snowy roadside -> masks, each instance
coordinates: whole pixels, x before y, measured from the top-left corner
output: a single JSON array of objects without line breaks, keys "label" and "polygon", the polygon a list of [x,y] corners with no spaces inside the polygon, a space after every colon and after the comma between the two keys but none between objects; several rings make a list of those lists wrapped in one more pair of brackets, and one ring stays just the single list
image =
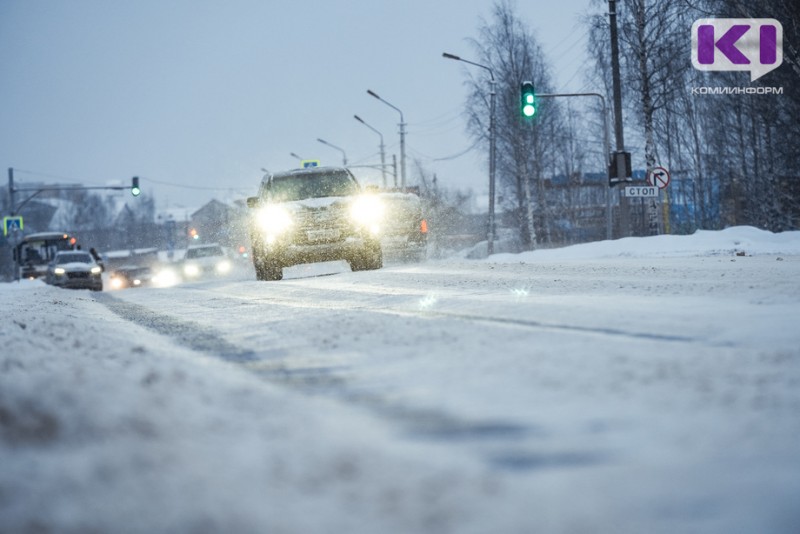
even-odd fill
[{"label": "snowy roadside", "polygon": [[[502,491],[498,480],[478,470],[472,471],[432,450],[407,453],[425,445],[405,445],[399,450],[380,425],[322,399],[310,398],[273,388],[239,368],[165,343],[163,338],[118,319],[86,292],[57,290],[34,281],[21,291],[0,291],[0,307],[8,318],[0,328],[0,459],[0,532],[375,532],[383,528],[393,532],[484,532],[490,526],[480,520],[481,496]],[[521,520],[510,510],[490,515],[493,527],[508,521],[506,532]],[[503,499],[492,499],[492,506],[502,506]]]}]

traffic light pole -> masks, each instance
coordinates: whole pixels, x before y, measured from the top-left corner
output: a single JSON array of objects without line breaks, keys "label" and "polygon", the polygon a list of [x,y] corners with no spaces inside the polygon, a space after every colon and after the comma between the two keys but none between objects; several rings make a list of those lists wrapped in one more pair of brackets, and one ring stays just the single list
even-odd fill
[{"label": "traffic light pole", "polygon": [[496,237],[495,218],[495,199],[496,177],[496,122],[495,118],[496,112],[495,108],[496,84],[492,71],[489,69],[491,77],[490,82],[490,159],[489,166],[490,170],[489,185],[489,225],[487,247],[488,256],[494,253],[494,241]]},{"label": "traffic light pole", "polygon": [[[40,193],[47,191],[63,191],[86,190],[121,190],[130,189],[126,186],[55,186],[49,187],[19,188],[14,186],[14,168],[8,168],[9,188],[9,209],[11,216],[15,216],[27,203]],[[28,197],[17,206],[15,202],[15,197],[17,192],[32,192],[34,193]],[[135,177],[133,183],[138,189],[138,177]]]},{"label": "traffic light pole", "polygon": [[[624,144],[622,110],[621,84],[616,4],[616,0],[609,0],[609,18],[611,49],[612,77],[616,150],[618,154],[624,151]],[[620,200],[620,237],[628,237],[630,230],[628,200],[623,194]],[[625,181],[626,176],[626,167],[624,158],[615,155],[616,174],[617,179]]]},{"label": "traffic light pole", "polygon": [[[561,93],[557,94],[536,94],[537,98],[575,97],[596,97],[600,99],[602,107],[602,113],[604,141],[606,154],[610,154],[610,138],[607,117],[607,108],[605,98],[600,93]],[[612,239],[612,214],[611,203],[610,186],[606,190],[606,229],[607,239]]]}]

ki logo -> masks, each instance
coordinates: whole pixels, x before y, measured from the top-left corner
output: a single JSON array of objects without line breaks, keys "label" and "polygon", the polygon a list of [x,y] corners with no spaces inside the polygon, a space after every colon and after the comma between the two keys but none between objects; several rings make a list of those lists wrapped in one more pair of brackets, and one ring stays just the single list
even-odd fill
[{"label": "ki logo", "polygon": [[783,63],[783,29],[781,23],[774,19],[711,18],[694,21],[691,37],[692,53],[692,64],[694,68],[703,71],[750,71],[752,82],[775,69]]}]

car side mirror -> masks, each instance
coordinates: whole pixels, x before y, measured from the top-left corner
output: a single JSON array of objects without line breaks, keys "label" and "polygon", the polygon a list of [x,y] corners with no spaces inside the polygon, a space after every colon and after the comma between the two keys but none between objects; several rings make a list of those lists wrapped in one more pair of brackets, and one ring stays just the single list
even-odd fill
[{"label": "car side mirror", "polygon": [[247,207],[250,208],[255,208],[259,207],[260,202],[260,198],[258,197],[248,197],[246,201],[247,203]]}]

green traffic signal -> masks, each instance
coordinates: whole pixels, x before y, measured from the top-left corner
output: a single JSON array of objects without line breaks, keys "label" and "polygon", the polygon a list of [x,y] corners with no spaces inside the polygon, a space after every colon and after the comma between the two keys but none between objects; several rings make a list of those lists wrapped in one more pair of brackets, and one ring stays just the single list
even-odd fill
[{"label": "green traffic signal", "polygon": [[533,117],[536,112],[535,92],[533,82],[529,81],[524,81],[521,85],[521,112],[524,117],[529,118]]},{"label": "green traffic signal", "polygon": [[135,197],[140,195],[141,191],[141,190],[139,186],[139,178],[137,177],[133,177],[132,179],[131,190],[131,194]]}]

